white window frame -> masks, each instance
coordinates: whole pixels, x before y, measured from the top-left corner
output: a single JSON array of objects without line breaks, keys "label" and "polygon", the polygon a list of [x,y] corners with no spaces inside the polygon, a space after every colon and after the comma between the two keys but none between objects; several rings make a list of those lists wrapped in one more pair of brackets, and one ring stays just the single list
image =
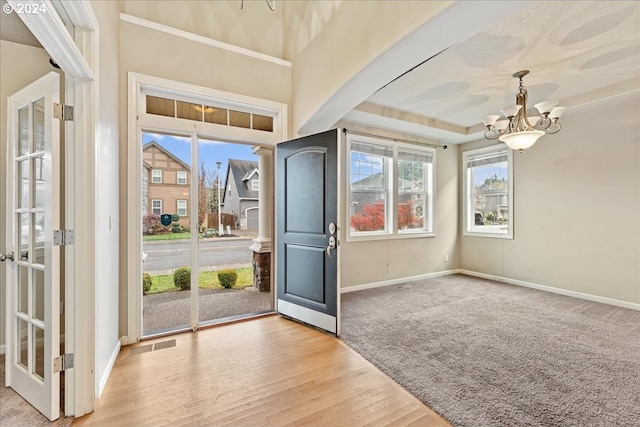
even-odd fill
[{"label": "white window frame", "polygon": [[[162,184],[163,182],[163,171],[160,169],[152,169],[151,174],[151,183],[154,184]],[[159,172],[159,181],[156,181],[157,175],[156,177],[156,172]]]},{"label": "white window frame", "polygon": [[[423,216],[425,218],[422,229],[408,229],[406,230],[398,229],[398,234],[433,233],[434,221],[433,223],[434,201],[433,195],[434,189],[434,183],[435,175],[433,171],[434,167],[435,157],[433,155],[431,163],[425,162],[427,169],[423,171],[425,181],[423,191],[419,192],[413,191],[406,191],[402,193],[398,190],[397,199],[399,202],[401,194],[414,195],[419,194],[423,196],[425,200]],[[395,163],[397,171],[399,171],[399,154],[403,153],[419,155],[432,155],[435,149],[425,150],[417,150],[413,148],[398,147],[396,159]],[[398,187],[399,177],[395,185]],[[399,212],[396,207],[396,214]],[[399,221],[396,217],[396,223]]]},{"label": "white window frame", "polygon": [[[350,207],[352,203],[351,178],[351,148],[354,143],[388,149],[392,153],[390,157],[385,158],[385,186],[386,201],[385,212],[385,229],[380,231],[362,232],[355,232],[351,230],[351,208],[346,209],[346,223],[347,230],[346,237],[348,242],[355,241],[397,239],[427,237],[435,237],[436,233],[435,226],[435,209],[436,149],[417,145],[357,134],[347,134],[346,147],[346,180],[345,184],[346,206]],[[428,172],[427,197],[426,212],[423,213],[426,219],[425,229],[403,230],[398,229],[398,152],[422,154],[428,154],[433,159]]]},{"label": "white window frame", "polygon": [[186,171],[177,171],[176,174],[176,183],[180,185],[186,185],[188,184],[187,173]]},{"label": "white window frame", "polygon": [[[180,218],[184,218],[188,217],[188,209],[187,211],[188,201],[185,199],[180,199],[176,201],[176,212]],[[180,206],[181,202],[184,202],[184,215],[180,213],[181,209],[182,209]]]},{"label": "white window frame", "polygon": [[159,202],[160,207],[159,205],[160,213],[157,215],[161,215],[162,213],[163,203],[162,199],[152,199],[151,202],[151,213],[154,214],[155,214],[154,209],[154,202]]},{"label": "white window frame", "polygon": [[259,191],[259,180],[257,179],[252,179],[251,182],[251,190],[254,191]]},{"label": "white window frame", "polygon": [[[513,239],[514,206],[513,175],[513,151],[508,148],[505,144],[502,143],[485,147],[466,151],[462,153],[462,171],[463,193],[463,236],[469,236],[506,239]],[[488,231],[475,230],[475,204],[472,199],[471,188],[471,178],[470,171],[468,167],[469,158],[474,156],[483,155],[487,155],[506,150],[507,159],[508,191],[508,210],[509,212],[507,224],[508,229],[506,233],[499,233]]]}]

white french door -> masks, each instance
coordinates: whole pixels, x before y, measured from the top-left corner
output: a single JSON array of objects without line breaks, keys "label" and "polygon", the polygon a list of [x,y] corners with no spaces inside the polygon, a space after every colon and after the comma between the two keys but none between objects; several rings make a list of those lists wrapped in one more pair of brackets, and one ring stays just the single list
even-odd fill
[{"label": "white french door", "polygon": [[7,151],[7,197],[6,252],[1,258],[7,264],[7,321],[6,386],[11,387],[51,421],[60,417],[60,374],[54,370],[54,360],[60,355],[60,326],[59,311],[60,289],[60,247],[54,244],[54,230],[59,229],[60,217],[60,123],[53,116],[54,103],[60,103],[60,75],[52,71],[8,98]]}]

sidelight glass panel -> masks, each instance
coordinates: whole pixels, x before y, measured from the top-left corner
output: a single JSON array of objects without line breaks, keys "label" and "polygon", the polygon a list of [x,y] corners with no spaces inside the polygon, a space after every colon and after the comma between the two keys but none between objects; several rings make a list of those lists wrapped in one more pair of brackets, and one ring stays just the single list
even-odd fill
[{"label": "sidelight glass panel", "polygon": [[44,111],[45,109],[44,98],[43,98],[33,103],[33,124],[34,146],[34,152],[39,152],[44,150],[45,144],[45,116]]},{"label": "sidelight glass panel", "polygon": [[33,325],[33,334],[34,338],[33,343],[33,352],[35,364],[34,369],[34,374],[41,379],[44,380],[45,354],[45,330]]},{"label": "sidelight glass panel", "polygon": [[29,108],[26,106],[19,110],[18,114],[19,126],[19,144],[18,155],[23,155],[29,153]]}]

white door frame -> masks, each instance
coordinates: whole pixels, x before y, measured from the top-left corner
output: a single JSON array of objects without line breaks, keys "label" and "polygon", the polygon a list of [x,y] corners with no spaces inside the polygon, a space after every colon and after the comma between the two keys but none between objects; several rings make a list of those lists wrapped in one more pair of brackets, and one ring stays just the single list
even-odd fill
[{"label": "white door frame", "polygon": [[[96,376],[95,369],[95,345],[96,339],[94,290],[95,276],[95,246],[96,242],[95,209],[96,202],[95,179],[95,148],[97,97],[98,22],[89,1],[63,1],[62,5],[75,28],[75,37],[71,36],[50,0],[39,1],[8,0],[14,7],[19,4],[30,3],[36,6],[45,6],[46,13],[19,15],[28,28],[65,73],[66,83],[65,102],[75,107],[74,122],[65,122],[65,212],[63,228],[74,229],[76,233],[75,245],[65,247],[65,352],[74,352],[74,368],[65,372],[65,415],[78,417],[93,411],[95,407]],[[75,253],[82,254],[82,262],[75,262]],[[75,140],[83,142],[76,145]]]},{"label": "white door frame", "polygon": [[[142,131],[177,132],[186,135],[217,139],[229,142],[252,143],[266,147],[275,147],[277,143],[287,139],[288,127],[288,119],[287,104],[228,92],[137,73],[128,72],[128,147],[136,147],[128,151],[127,177],[130,190],[127,195],[127,269],[128,335],[121,338],[121,345],[133,344],[140,341],[142,334],[142,252],[141,195]],[[196,96],[200,102],[211,101],[210,105],[217,105],[217,102],[248,106],[274,114],[274,132],[269,133],[247,129],[230,127],[147,114],[145,108],[145,96],[143,91],[152,91],[160,96]],[[197,319],[192,319],[193,324],[197,323]],[[192,145],[197,150],[195,140]]]}]

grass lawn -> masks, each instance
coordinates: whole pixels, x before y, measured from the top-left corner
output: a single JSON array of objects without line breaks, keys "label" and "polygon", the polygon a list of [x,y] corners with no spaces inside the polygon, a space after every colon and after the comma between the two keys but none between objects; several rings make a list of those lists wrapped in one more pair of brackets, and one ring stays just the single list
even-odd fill
[{"label": "grass lawn", "polygon": [[[152,276],[152,286],[148,294],[176,291],[179,289],[174,286],[173,275],[158,275],[156,276]],[[201,289],[223,289],[219,282],[217,275],[217,272],[210,271],[208,272],[201,272],[198,279],[199,287]],[[235,286],[231,289],[242,289],[253,285],[253,269],[249,267],[236,270],[238,277]]]},{"label": "grass lawn", "polygon": [[[190,239],[192,234],[187,232],[185,233],[172,233],[153,235],[143,235],[143,241],[150,241],[171,240]],[[203,235],[199,234],[198,238],[201,239]]]}]

